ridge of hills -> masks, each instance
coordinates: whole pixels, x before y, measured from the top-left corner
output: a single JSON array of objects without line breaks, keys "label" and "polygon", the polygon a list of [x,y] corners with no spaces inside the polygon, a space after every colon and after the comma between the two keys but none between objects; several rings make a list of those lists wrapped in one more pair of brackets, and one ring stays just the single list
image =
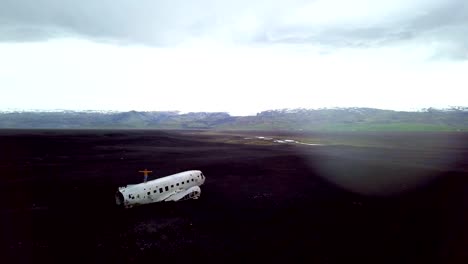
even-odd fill
[{"label": "ridge of hills", "polygon": [[468,107],[455,107],[448,109],[441,109],[429,108],[412,112],[353,107],[355,108],[295,109],[284,109],[264,111],[251,116],[232,116],[224,112],[193,112],[181,114],[177,111],[130,111],[126,112],[104,111],[72,111],[68,110],[54,111],[22,111],[0,112],[0,128],[21,129],[203,129],[226,130],[269,130],[324,131],[468,131]]}]

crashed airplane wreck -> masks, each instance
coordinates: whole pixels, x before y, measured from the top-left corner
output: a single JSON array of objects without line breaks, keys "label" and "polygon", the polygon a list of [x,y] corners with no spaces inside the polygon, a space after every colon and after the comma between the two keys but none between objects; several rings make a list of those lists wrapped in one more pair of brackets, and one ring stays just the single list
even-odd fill
[{"label": "crashed airplane wreck", "polygon": [[205,176],[201,171],[197,170],[186,171],[149,181],[147,181],[148,173],[153,172],[146,170],[140,172],[144,173],[145,178],[143,183],[119,187],[115,195],[117,205],[129,208],[140,205],[166,201],[178,201],[190,199],[199,199],[201,192],[200,186],[205,182]]}]

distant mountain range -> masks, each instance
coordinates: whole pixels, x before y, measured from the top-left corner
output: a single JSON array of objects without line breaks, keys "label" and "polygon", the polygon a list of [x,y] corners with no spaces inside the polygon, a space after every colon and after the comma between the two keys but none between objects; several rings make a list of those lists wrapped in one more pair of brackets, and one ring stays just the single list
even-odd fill
[{"label": "distant mountain range", "polygon": [[219,112],[197,112],[181,114],[176,111],[164,111],[142,112],[135,111],[123,112],[77,111],[32,111],[0,112],[0,128],[33,129],[43,129],[47,128],[56,129],[206,129],[229,130],[294,130],[317,131],[450,131],[468,131],[468,106],[446,109],[438,109],[430,108],[415,112],[410,112],[364,108],[294,109],[271,110],[258,113],[254,116],[232,116],[227,113]]}]

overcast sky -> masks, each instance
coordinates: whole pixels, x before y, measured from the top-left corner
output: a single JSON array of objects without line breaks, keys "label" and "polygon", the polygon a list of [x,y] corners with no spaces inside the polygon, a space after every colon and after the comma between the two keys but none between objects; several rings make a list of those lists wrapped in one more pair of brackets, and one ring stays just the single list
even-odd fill
[{"label": "overcast sky", "polygon": [[209,0],[164,1],[150,0],[0,0],[0,110],[17,109],[128,110],[226,111],[236,115],[254,114],[267,109],[290,108],[350,107],[355,106],[402,110],[414,110],[426,107],[468,106],[468,0],[317,0],[313,1],[293,0],[241,0],[231,1]]}]

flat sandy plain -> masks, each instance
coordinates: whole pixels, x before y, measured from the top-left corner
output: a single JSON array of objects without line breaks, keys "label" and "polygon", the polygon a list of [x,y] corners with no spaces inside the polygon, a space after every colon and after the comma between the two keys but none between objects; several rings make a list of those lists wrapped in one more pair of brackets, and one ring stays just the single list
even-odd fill
[{"label": "flat sandy plain", "polygon": [[[468,263],[468,133],[320,133],[259,131],[239,132],[122,130],[116,131],[78,130],[1,130],[0,135],[0,249],[3,263],[162,263],[162,261],[200,263],[250,262],[297,263]],[[114,193],[119,186],[141,182],[142,176],[137,171],[145,168],[153,170],[155,178],[190,169],[201,169],[207,178],[200,199],[175,203],[156,204],[125,210],[115,207]],[[318,145],[273,142],[289,139]]]}]

